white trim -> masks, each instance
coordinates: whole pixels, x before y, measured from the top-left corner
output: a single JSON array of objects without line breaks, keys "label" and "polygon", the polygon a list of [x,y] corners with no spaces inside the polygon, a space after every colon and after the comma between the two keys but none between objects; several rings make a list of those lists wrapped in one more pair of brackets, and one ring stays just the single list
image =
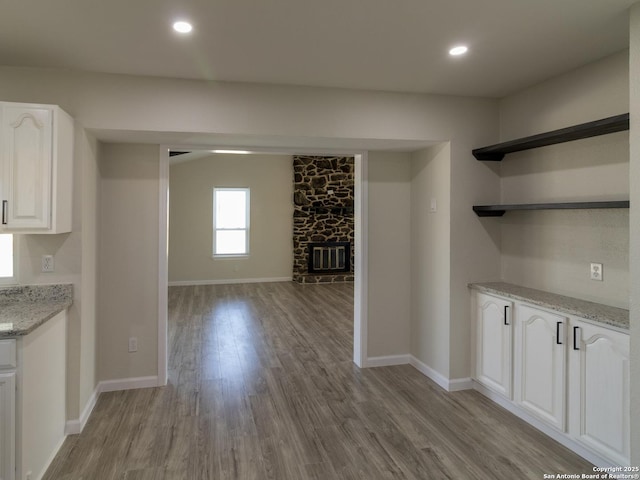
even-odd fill
[{"label": "white trim", "polygon": [[64,433],[66,435],[78,434],[82,432],[96,404],[101,393],[116,391],[163,386],[165,384],[160,384],[158,376],[149,376],[147,377],[137,377],[120,379],[103,381],[99,382],[89,398],[79,418],[80,419],[70,420],[66,421]]},{"label": "white trim", "polygon": [[367,360],[368,330],[368,239],[366,233],[368,229],[368,162],[367,152],[354,155],[355,172],[354,193],[354,292],[354,333],[353,362],[359,367],[365,367]]},{"label": "white trim", "polygon": [[168,378],[167,336],[168,326],[168,249],[169,223],[169,147],[160,145],[158,200],[159,204],[158,239],[158,326],[157,337],[158,341],[157,352],[157,370],[158,386],[166,385]]},{"label": "white trim", "polygon": [[292,281],[292,277],[269,277],[265,278],[256,278],[234,279],[206,280],[169,281],[167,286],[186,286],[209,285],[235,284],[256,283],[288,282]]},{"label": "white trim", "polygon": [[449,380],[449,386],[448,391],[451,392],[467,390],[473,389],[473,380],[469,377],[461,378]]},{"label": "white trim", "polygon": [[449,392],[464,390],[473,388],[473,381],[469,378],[449,379],[412,355],[411,354],[409,363],[420,372],[440,386],[442,388]]},{"label": "white trim", "polygon": [[516,416],[520,418],[556,441],[590,462],[599,467],[612,467],[619,466],[614,464],[576,442],[570,438],[567,434],[556,429],[546,424],[519,407],[509,399],[501,395],[494,392],[475,381],[471,381],[474,389]]},{"label": "white trim", "polygon": [[103,381],[99,382],[98,388],[100,393],[128,390],[133,389],[150,388],[164,385],[159,384],[159,378],[156,376],[148,376],[146,377],[136,377]]},{"label": "white trim", "polygon": [[79,418],[75,420],[68,420],[65,425],[65,435],[77,434],[81,433],[85,426],[97,402],[100,393],[99,389],[99,385],[97,385],[86,404]]},{"label": "white trim", "polygon": [[410,364],[410,354],[405,354],[403,355],[393,355],[385,356],[371,357],[367,358],[364,365],[366,368],[375,367],[381,367],[401,365]]}]

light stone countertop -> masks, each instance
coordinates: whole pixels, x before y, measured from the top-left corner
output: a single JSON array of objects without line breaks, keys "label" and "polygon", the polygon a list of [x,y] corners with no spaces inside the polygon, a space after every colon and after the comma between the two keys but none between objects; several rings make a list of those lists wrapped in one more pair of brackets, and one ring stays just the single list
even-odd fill
[{"label": "light stone countertop", "polygon": [[502,282],[490,282],[486,283],[475,283],[469,284],[469,288],[483,292],[497,295],[539,306],[562,313],[577,316],[593,322],[611,326],[620,329],[629,330],[629,311],[624,309],[610,306],[552,293]]},{"label": "light stone countertop", "polygon": [[13,286],[0,288],[0,339],[27,335],[51,318],[71,306],[73,299],[73,284],[57,284],[51,285]]}]

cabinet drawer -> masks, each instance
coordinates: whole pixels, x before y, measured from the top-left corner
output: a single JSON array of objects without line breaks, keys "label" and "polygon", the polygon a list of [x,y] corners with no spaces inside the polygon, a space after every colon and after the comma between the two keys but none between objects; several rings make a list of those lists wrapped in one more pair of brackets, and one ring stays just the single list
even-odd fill
[{"label": "cabinet drawer", "polygon": [[0,340],[0,369],[12,369],[16,367],[16,343],[15,339],[8,339],[6,340]]}]

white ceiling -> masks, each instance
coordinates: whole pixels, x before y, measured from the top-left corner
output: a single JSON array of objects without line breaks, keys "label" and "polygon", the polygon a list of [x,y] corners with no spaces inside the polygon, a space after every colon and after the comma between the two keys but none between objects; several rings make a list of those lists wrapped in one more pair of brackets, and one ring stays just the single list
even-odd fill
[{"label": "white ceiling", "polygon": [[[54,67],[103,72],[185,78],[480,96],[500,97],[628,47],[628,8],[636,0],[6,0],[0,7],[0,65]],[[171,22],[178,18],[189,19],[194,25],[194,34],[182,38],[170,31]],[[467,43],[471,51],[463,58],[450,58],[446,51],[457,43]]]}]

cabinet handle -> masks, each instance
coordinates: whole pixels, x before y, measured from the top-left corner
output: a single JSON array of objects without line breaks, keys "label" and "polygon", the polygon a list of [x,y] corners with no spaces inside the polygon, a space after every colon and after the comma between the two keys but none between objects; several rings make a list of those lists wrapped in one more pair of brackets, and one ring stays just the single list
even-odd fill
[{"label": "cabinet handle", "polygon": [[8,202],[7,200],[3,200],[2,203],[2,224],[5,225],[7,224],[7,212]]},{"label": "cabinet handle", "polygon": [[563,322],[559,321],[557,322],[556,323],[556,343],[557,345],[561,345],[563,344],[560,337],[560,327]]},{"label": "cabinet handle", "polygon": [[508,312],[508,308],[509,308],[506,304],[504,307],[504,324],[505,326],[509,326],[510,325],[507,320]]},{"label": "cabinet handle", "polygon": [[578,337],[579,329],[581,327],[575,326],[573,328],[573,350],[580,350],[579,345],[578,347],[579,341],[577,337]]}]

